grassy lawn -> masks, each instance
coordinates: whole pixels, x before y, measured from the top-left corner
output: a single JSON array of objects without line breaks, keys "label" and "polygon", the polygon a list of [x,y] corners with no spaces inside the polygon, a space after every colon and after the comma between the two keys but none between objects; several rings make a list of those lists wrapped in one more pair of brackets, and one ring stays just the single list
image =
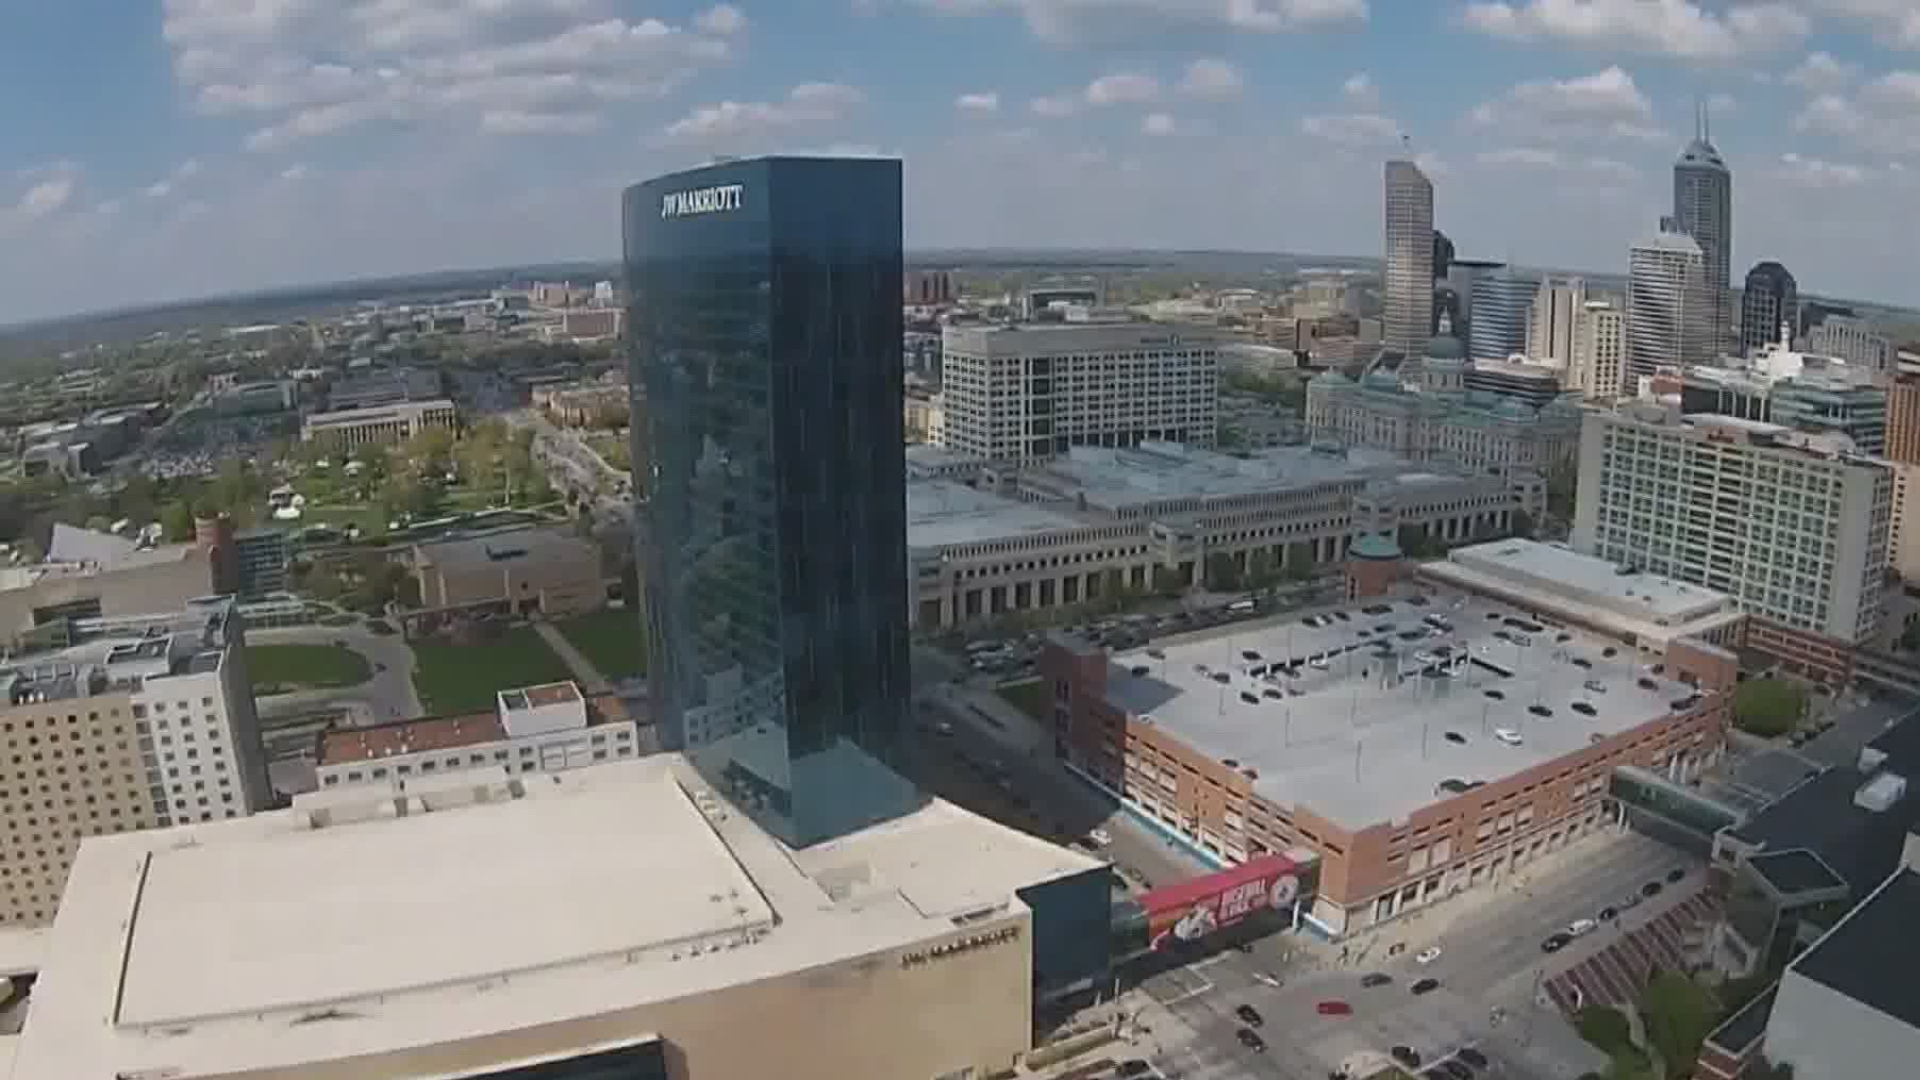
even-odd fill
[{"label": "grassy lawn", "polygon": [[508,631],[495,640],[462,644],[443,641],[424,641],[413,644],[416,666],[413,679],[428,715],[442,715],[484,711],[493,707],[497,691],[570,679],[572,674],[531,627],[520,627]]},{"label": "grassy lawn", "polygon": [[248,670],[256,694],[286,693],[298,690],[349,687],[365,682],[372,676],[371,665],[364,657],[350,649],[334,645],[280,644],[249,646],[246,651]]},{"label": "grassy lawn", "polygon": [[605,677],[617,680],[646,674],[647,666],[644,637],[635,612],[623,609],[608,609],[556,623],[557,628]]},{"label": "grassy lawn", "polygon": [[1006,700],[1023,712],[1037,720],[1046,720],[1049,715],[1044,680],[1033,679],[1027,681],[1003,685],[999,687],[997,692]]},{"label": "grassy lawn", "polygon": [[300,527],[319,525],[342,531],[355,524],[360,528],[364,539],[386,534],[388,524],[377,506],[366,504],[340,504],[320,506],[310,504],[305,507]]}]

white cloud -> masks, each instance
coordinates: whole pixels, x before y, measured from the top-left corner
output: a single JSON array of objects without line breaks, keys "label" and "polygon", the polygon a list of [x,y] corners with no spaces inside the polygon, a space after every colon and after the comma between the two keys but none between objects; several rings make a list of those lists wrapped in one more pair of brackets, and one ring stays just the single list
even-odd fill
[{"label": "white cloud", "polygon": [[284,169],[278,176],[282,181],[295,182],[306,179],[310,174],[309,168],[303,163],[297,163]]},{"label": "white cloud", "polygon": [[1824,190],[1855,188],[1869,182],[1875,175],[1872,169],[1858,165],[1834,162],[1789,152],[1780,156],[1772,174],[1775,179],[1792,186]]},{"label": "white cloud", "polygon": [[1715,118],[1733,116],[1739,112],[1739,102],[1733,95],[1723,92],[1717,92],[1708,96],[1705,103],[1709,116]]},{"label": "white cloud", "polygon": [[1158,80],[1149,75],[1137,73],[1117,73],[1095,79],[1086,89],[1084,96],[1088,105],[1101,106],[1121,104],[1136,104],[1154,101],[1160,96],[1160,86]]},{"label": "white cloud", "polygon": [[1795,8],[1775,1],[1737,4],[1717,11],[1690,0],[1497,0],[1469,3],[1461,16],[1468,27],[1490,36],[1521,42],[1557,42],[1595,49],[1699,60],[1724,60],[1785,47],[1805,38],[1810,30],[1809,20]]},{"label": "white cloud", "polygon": [[540,135],[579,134],[599,130],[602,122],[599,116],[588,113],[546,112],[512,109],[493,109],[481,113],[480,130],[489,134],[512,135]]},{"label": "white cloud", "polygon": [[1496,168],[1539,170],[1566,174],[1601,183],[1624,183],[1640,179],[1640,171],[1629,164],[1612,158],[1570,155],[1558,149],[1541,147],[1509,147],[1482,152],[1475,159],[1478,164]]},{"label": "white cloud", "polygon": [[1000,103],[999,95],[994,92],[962,94],[955,99],[955,106],[961,113],[976,116],[992,115],[998,111]]},{"label": "white cloud", "polygon": [[1029,108],[1036,115],[1047,118],[1063,118],[1074,114],[1078,108],[1077,98],[1064,94],[1035,97],[1030,103]]},{"label": "white cloud", "polygon": [[176,180],[186,180],[198,177],[203,170],[202,164],[196,159],[187,159],[179,164],[175,169],[174,176]]},{"label": "white cloud", "polygon": [[1161,137],[1170,136],[1178,133],[1178,126],[1175,120],[1171,115],[1164,112],[1152,112],[1143,117],[1141,127],[1142,133],[1150,136]]},{"label": "white cloud", "polygon": [[1786,82],[1815,94],[1835,92],[1852,84],[1859,77],[1859,69],[1857,65],[1841,61],[1825,51],[1817,51],[1810,54],[1784,77]]},{"label": "white cloud", "polygon": [[1386,148],[1400,145],[1402,133],[1398,122],[1389,117],[1374,113],[1350,113],[1342,114],[1311,115],[1303,118],[1299,124],[1303,134],[1347,148]]},{"label": "white cloud", "polygon": [[704,12],[694,18],[694,26],[702,32],[719,36],[729,36],[737,34],[745,29],[748,23],[747,18],[739,8],[727,3],[720,3]]},{"label": "white cloud", "polygon": [[1670,137],[1655,122],[1652,105],[1628,73],[1616,66],[1585,76],[1563,80],[1536,80],[1519,83],[1500,97],[1476,107],[1469,115],[1470,124],[1513,138],[1554,141],[1583,138],[1607,138],[1642,141],[1660,141]]},{"label": "white cloud", "polygon": [[1356,106],[1369,110],[1378,109],[1380,102],[1380,97],[1376,86],[1370,76],[1364,72],[1358,72],[1348,77],[1342,85],[1342,95]]},{"label": "white cloud", "polygon": [[1827,137],[1844,144],[1858,152],[1881,159],[1920,156],[1920,72],[1893,71],[1870,80],[1850,95],[1836,92],[1817,95],[1794,117],[1793,128],[1799,132]]},{"label": "white cloud", "polygon": [[150,198],[162,198],[170,194],[172,190],[172,183],[163,180],[150,185],[143,190],[143,194]]},{"label": "white cloud", "polygon": [[74,192],[75,177],[63,175],[41,181],[28,188],[20,197],[14,207],[14,213],[22,219],[30,221],[44,218],[58,211],[68,203]]},{"label": "white cloud", "polygon": [[[611,0],[279,0],[254,5],[227,0],[164,0],[163,37],[173,51],[175,76],[204,113],[255,117],[261,122],[247,144],[265,150],[378,122],[429,122],[494,131],[517,122],[503,117],[597,117],[618,103],[658,97],[730,56],[729,39],[745,28],[745,16],[727,4],[709,8],[684,29],[653,19],[629,21],[612,14]],[[590,121],[560,120],[568,130],[590,130]]]},{"label": "white cloud", "polygon": [[799,127],[828,125],[844,119],[864,102],[864,95],[855,87],[834,83],[807,83],[795,87],[783,101],[744,103],[730,101],[699,107],[666,128],[664,134],[670,140],[682,142],[707,142],[757,139]]},{"label": "white cloud", "polygon": [[1892,48],[1903,49],[1920,49],[1920,9],[1910,0],[1802,0],[1806,7],[1818,13],[1852,20],[1871,30],[1879,43]]},{"label": "white cloud", "polygon": [[1203,99],[1223,100],[1238,97],[1244,87],[1244,78],[1238,68],[1223,60],[1203,57],[1194,61],[1188,66],[1179,88],[1182,94]]},{"label": "white cloud", "polygon": [[1148,39],[1176,30],[1197,30],[1272,33],[1295,32],[1365,21],[1369,14],[1368,0],[917,0],[920,5],[949,15],[977,15],[1006,12],[1020,15],[1036,38],[1056,44]]}]

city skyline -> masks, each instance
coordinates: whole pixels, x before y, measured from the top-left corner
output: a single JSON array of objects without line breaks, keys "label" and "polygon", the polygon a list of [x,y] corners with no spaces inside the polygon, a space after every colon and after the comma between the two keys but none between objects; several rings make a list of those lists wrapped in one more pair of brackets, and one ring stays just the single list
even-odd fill
[{"label": "city skyline", "polygon": [[[1877,225],[1911,197],[1910,155],[1920,150],[1920,112],[1903,96],[1897,25],[1797,13],[1755,23],[1691,4],[1608,0],[1584,23],[1542,3],[1438,4],[1410,12],[1359,3],[1233,5],[1151,0],[1114,4],[872,2],[825,16],[750,1],[732,5],[575,0],[524,5],[431,4],[412,13],[381,3],[282,4],[248,15],[206,0],[170,0],[120,17],[43,4],[16,25],[5,74],[14,101],[69,80],[86,89],[15,119],[1,198],[10,255],[0,265],[0,321],[342,278],[611,255],[594,226],[628,180],[727,154],[814,149],[878,150],[905,157],[908,247],[1008,246],[1364,252],[1378,249],[1373,204],[1361,182],[1405,136],[1447,196],[1441,222],[1464,256],[1591,272],[1619,268],[1619,251],[1663,196],[1693,101],[1712,100],[1716,140],[1743,181],[1735,271],[1767,257],[1795,266],[1809,291],[1898,302],[1899,236]],[[1432,67],[1443,55],[1453,76],[1436,81]]]}]

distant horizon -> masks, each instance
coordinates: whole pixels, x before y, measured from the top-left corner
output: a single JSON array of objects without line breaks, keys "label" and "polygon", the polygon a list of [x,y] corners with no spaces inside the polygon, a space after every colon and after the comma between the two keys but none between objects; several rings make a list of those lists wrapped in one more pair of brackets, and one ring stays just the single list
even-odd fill
[{"label": "distant horizon", "polygon": [[[496,274],[505,278],[532,275],[539,271],[618,267],[618,256],[604,259],[581,258],[484,266],[462,267],[298,283],[250,291],[203,295],[116,307],[87,309],[0,325],[0,339],[30,339],[33,332],[81,324],[157,316],[173,311],[299,297],[303,294],[353,293],[361,288],[431,282],[437,278],[470,278]],[[912,268],[918,259],[940,255],[993,256],[1030,256],[1045,259],[1073,256],[1222,257],[1260,259],[1282,259],[1311,266],[1316,260],[1377,265],[1384,261],[1379,255],[1366,255],[1208,248],[964,247],[925,247],[905,249],[906,263]],[[1455,258],[1457,264],[1511,266],[1527,271],[1600,280],[1624,280],[1627,274],[1566,267],[1537,266],[1503,259]],[[1801,297],[1882,309],[1892,312],[1920,314],[1920,310],[1882,301],[1803,292]],[[1736,293],[1742,284],[1729,286]]]}]

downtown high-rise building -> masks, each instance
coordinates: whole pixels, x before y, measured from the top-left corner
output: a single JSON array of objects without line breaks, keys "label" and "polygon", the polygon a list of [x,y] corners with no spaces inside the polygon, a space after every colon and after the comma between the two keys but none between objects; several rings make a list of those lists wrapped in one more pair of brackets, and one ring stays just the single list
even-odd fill
[{"label": "downtown high-rise building", "polygon": [[1704,263],[1700,245],[1690,235],[1674,230],[1672,219],[1663,219],[1660,232],[1631,246],[1626,301],[1627,364],[1623,392],[1631,393],[1634,380],[1661,369],[1705,362],[1711,358]]},{"label": "downtown high-rise building", "polygon": [[1525,353],[1534,360],[1552,360],[1566,365],[1574,356],[1577,323],[1587,299],[1587,287],[1583,278],[1546,278],[1538,286],[1528,311]]},{"label": "downtown high-rise building", "polygon": [[791,845],[806,846],[906,812],[919,803],[914,786],[894,772],[910,702],[902,396],[902,173],[898,159],[769,157],[725,162],[633,185],[624,195],[624,260],[628,284],[630,380],[647,395],[646,422],[634,430],[652,474],[646,486],[646,613],[652,707],[668,749],[680,749],[750,817]]},{"label": "downtown high-rise building", "polygon": [[1587,300],[1576,319],[1573,354],[1568,367],[1566,386],[1589,400],[1610,400],[1621,395],[1626,366],[1625,312],[1610,300]]},{"label": "downtown high-rise building", "polygon": [[1511,267],[1503,267],[1491,273],[1476,277],[1471,286],[1471,322],[1467,343],[1470,357],[1475,360],[1504,360],[1526,350],[1529,310],[1540,285],[1539,279],[1515,272]]},{"label": "downtown high-rise building", "polygon": [[1432,333],[1433,317],[1434,194],[1432,184],[1414,161],[1393,159],[1385,164],[1385,264],[1383,286],[1383,346],[1410,358],[1421,356]]},{"label": "downtown high-rise building", "polygon": [[1799,305],[1796,279],[1782,264],[1774,261],[1764,261],[1755,265],[1746,275],[1742,295],[1739,335],[1741,356],[1756,357],[1768,345],[1776,343],[1792,344]]},{"label": "downtown high-rise building", "polygon": [[1673,216],[1678,230],[1695,239],[1701,251],[1709,357],[1731,347],[1731,319],[1730,270],[1733,229],[1731,172],[1711,139],[1704,107],[1698,118],[1696,136],[1683,151],[1673,168]]}]

